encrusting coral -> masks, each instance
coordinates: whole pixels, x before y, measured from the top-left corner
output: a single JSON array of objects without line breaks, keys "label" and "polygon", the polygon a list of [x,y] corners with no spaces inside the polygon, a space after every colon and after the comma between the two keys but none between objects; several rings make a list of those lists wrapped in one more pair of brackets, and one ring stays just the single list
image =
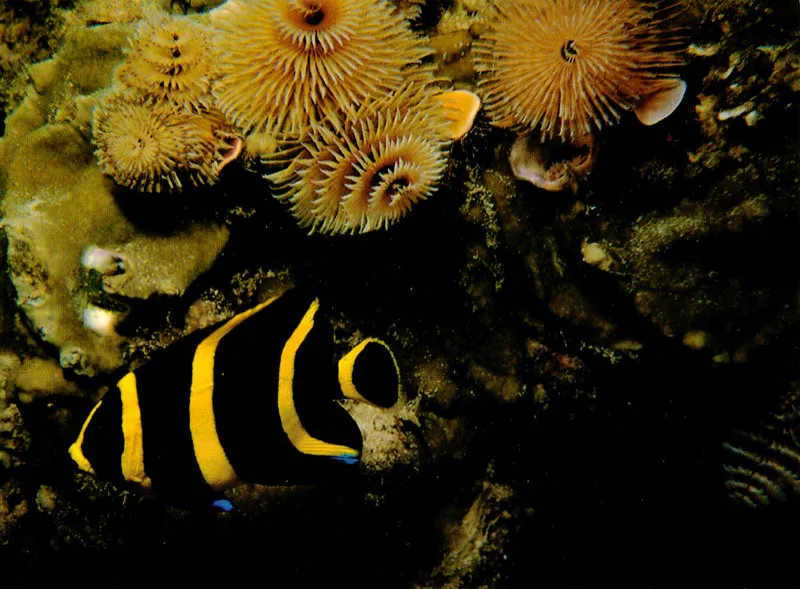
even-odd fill
[{"label": "encrusting coral", "polygon": [[397,90],[406,82],[418,76],[424,80],[431,75],[429,69],[418,67],[419,62],[432,52],[409,28],[407,22],[396,14],[392,5],[380,0],[231,0],[210,13],[215,32],[214,47],[221,75],[213,89],[218,108],[244,133],[265,131],[300,139],[309,129],[311,124],[323,122],[334,127],[340,123],[341,114],[372,98]]},{"label": "encrusting coral", "polygon": [[267,177],[282,188],[279,198],[289,201],[293,212],[302,226],[324,233],[344,233],[365,232],[389,226],[405,215],[411,206],[432,193],[444,170],[451,126],[445,109],[437,98],[434,90],[426,86],[410,85],[402,91],[364,105],[345,119],[339,131],[321,125],[313,128],[299,153],[288,167]]},{"label": "encrusting coral", "polygon": [[671,113],[683,97],[685,85],[671,70],[683,64],[683,39],[674,19],[677,13],[675,6],[663,6],[657,2],[640,2],[632,0],[502,0],[497,3],[491,28],[475,45],[476,67],[482,78],[479,83],[489,116],[495,125],[526,131],[536,128],[543,140],[555,138],[571,141],[617,122],[622,111],[634,109],[644,124],[654,124]]},{"label": "encrusting coral", "polygon": [[[65,33],[64,43],[52,59],[33,64],[25,71],[31,82],[24,99],[5,119],[5,133],[0,142],[0,202],[6,269],[16,295],[17,311],[31,336],[56,351],[57,363],[71,374],[89,377],[120,368],[127,340],[112,329],[129,307],[114,296],[145,300],[155,295],[180,296],[201,273],[209,269],[226,243],[229,233],[225,226],[197,220],[188,227],[175,227],[166,232],[142,231],[138,220],[128,216],[129,208],[122,209],[116,185],[101,169],[88,135],[92,106],[111,93],[135,91],[109,88],[115,67],[125,58],[123,51],[133,27],[112,22],[100,25],[75,23]],[[110,258],[121,261],[114,276],[105,276],[85,253],[99,248],[110,253]],[[211,123],[203,118],[196,136],[207,133]],[[158,203],[150,198],[146,207]]]}]

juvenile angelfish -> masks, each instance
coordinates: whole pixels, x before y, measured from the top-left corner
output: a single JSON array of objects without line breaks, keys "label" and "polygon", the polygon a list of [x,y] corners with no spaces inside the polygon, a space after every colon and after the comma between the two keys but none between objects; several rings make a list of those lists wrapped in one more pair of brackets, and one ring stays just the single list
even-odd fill
[{"label": "juvenile angelfish", "polygon": [[308,483],[323,480],[358,462],[363,443],[358,425],[335,399],[343,396],[383,407],[393,406],[399,395],[399,369],[390,348],[381,340],[370,338],[359,343],[335,365],[332,329],[321,313],[317,299],[292,289],[216,325],[199,330],[155,354],[149,362],[122,377],[93,408],[68,453],[82,470],[112,481],[133,483],[151,495],[172,503],[220,505],[220,491],[246,482],[273,485]]}]

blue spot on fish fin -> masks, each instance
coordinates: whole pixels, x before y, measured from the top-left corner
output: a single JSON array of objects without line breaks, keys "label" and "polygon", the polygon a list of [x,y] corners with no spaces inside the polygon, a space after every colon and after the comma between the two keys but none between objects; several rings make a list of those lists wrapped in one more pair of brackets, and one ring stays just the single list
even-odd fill
[{"label": "blue spot on fish fin", "polygon": [[233,505],[229,500],[225,499],[218,499],[213,501],[211,505],[216,508],[220,511],[225,512],[229,512],[233,510]]},{"label": "blue spot on fish fin", "polygon": [[332,459],[338,461],[343,462],[347,464],[357,464],[360,459],[358,454],[343,454],[339,455],[331,456]]}]

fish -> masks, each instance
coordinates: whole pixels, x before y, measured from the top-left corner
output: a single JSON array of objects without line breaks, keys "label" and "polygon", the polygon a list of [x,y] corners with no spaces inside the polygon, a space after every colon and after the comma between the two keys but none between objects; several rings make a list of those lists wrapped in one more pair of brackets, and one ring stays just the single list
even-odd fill
[{"label": "fish", "polygon": [[147,363],[123,375],[93,407],[68,453],[80,470],[113,482],[135,487],[148,496],[182,506],[208,505],[227,512],[232,506],[220,493],[239,484],[293,485],[329,481],[358,464],[364,441],[358,425],[339,401],[346,398],[389,409],[400,397],[400,370],[390,346],[378,338],[365,338],[336,363],[332,327],[321,309],[319,299],[298,289],[291,289],[226,320],[193,333],[153,354]]}]

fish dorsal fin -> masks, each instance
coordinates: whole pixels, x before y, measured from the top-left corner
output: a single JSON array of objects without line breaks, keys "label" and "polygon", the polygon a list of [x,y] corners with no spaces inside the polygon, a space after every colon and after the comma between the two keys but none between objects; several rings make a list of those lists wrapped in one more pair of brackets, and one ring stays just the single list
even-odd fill
[{"label": "fish dorsal fin", "polygon": [[474,93],[467,91],[460,90],[458,91],[448,91],[437,93],[434,97],[440,101],[446,113],[446,117],[450,124],[448,131],[448,137],[452,140],[456,140],[460,139],[466,135],[472,127],[475,118],[480,108],[481,104],[479,97]]},{"label": "fish dorsal fin", "polygon": [[686,92],[687,86],[683,80],[674,80],[652,94],[645,96],[635,108],[634,111],[640,122],[648,126],[653,125],[661,121],[673,113],[682,101]]},{"label": "fish dorsal fin", "polygon": [[342,392],[347,398],[384,408],[392,407],[399,399],[400,374],[398,366],[392,351],[386,343],[376,338],[367,338],[358,344],[339,361],[338,367],[339,381]]}]

